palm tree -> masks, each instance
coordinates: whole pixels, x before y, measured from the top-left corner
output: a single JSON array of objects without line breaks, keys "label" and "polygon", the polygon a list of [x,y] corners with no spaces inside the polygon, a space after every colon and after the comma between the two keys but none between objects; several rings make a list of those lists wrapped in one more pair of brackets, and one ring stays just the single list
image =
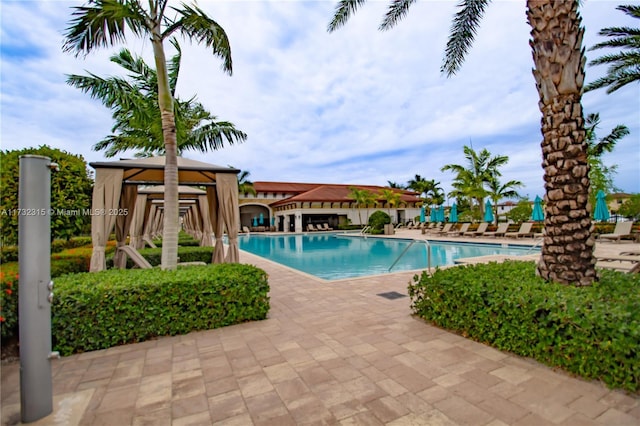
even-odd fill
[{"label": "palm tree", "polygon": [[165,147],[165,160],[164,179],[165,191],[163,241],[161,262],[163,269],[175,269],[177,265],[177,253],[179,218],[176,121],[164,45],[164,41],[174,34],[179,33],[191,40],[195,40],[212,49],[212,53],[222,59],[224,72],[232,74],[232,62],[229,41],[224,29],[195,5],[181,4],[181,8],[171,7],[175,17],[166,16],[168,0],[149,0],[146,10],[141,0],[91,0],[84,6],[74,7],[73,18],[66,31],[63,50],[77,55],[89,53],[98,47],[106,47],[126,42],[125,32],[126,28],[137,37],[146,37],[153,47],[158,90],[158,104],[161,117],[163,139]]},{"label": "palm tree", "polygon": [[401,184],[391,181],[387,181],[387,186],[391,188],[401,189],[405,189],[405,187]]},{"label": "palm tree", "polygon": [[616,172],[617,166],[605,166],[602,160],[602,155],[606,152],[612,152],[617,142],[630,133],[629,129],[624,125],[616,125],[609,134],[602,138],[598,139],[596,130],[600,123],[600,118],[599,113],[592,113],[587,116],[586,121],[586,135],[588,158],[590,167],[589,172],[590,185],[589,200],[591,205],[595,207],[596,195],[599,189],[608,194],[617,190],[613,182],[613,176]]},{"label": "palm tree", "polygon": [[443,203],[445,198],[443,189],[441,187],[441,183],[434,180],[435,179],[428,180],[416,174],[414,178],[408,181],[406,188],[414,191],[419,194],[426,204],[432,204],[439,205]]},{"label": "palm tree", "polygon": [[493,204],[493,208],[494,218],[497,224],[498,219],[497,208],[499,201],[504,198],[519,198],[521,197],[515,188],[522,187],[523,183],[517,180],[511,180],[503,184],[501,184],[497,177],[492,177],[487,184],[487,193]]},{"label": "palm tree", "polygon": [[369,190],[355,187],[351,186],[353,187],[349,187],[350,192],[348,197],[354,200],[358,209],[359,223],[361,226],[363,223],[361,217],[361,213],[360,208],[364,205],[367,209],[367,218],[368,216],[368,206],[376,203],[377,198],[376,194]]},{"label": "palm tree", "polygon": [[[539,95],[538,105],[542,114],[541,129],[543,135],[542,150],[546,195],[545,227],[547,231],[537,269],[540,276],[546,280],[567,284],[589,285],[596,279],[595,260],[593,255],[594,237],[592,233],[588,200],[589,182],[583,111],[581,103],[585,60],[582,43],[584,33],[579,12],[579,0],[556,1],[552,0],[526,0],[527,18],[532,31],[530,43],[534,64],[533,73]],[[451,77],[459,70],[472,43],[481,19],[490,0],[461,0],[458,11],[455,15],[441,71]],[[366,0],[340,0],[328,29],[331,33],[343,25]],[[380,26],[381,31],[389,29],[404,17],[415,0],[393,0]]]},{"label": "palm tree", "polygon": [[467,166],[456,164],[448,164],[442,167],[440,171],[451,171],[457,173],[451,186],[455,189],[450,193],[450,196],[468,198],[472,206],[474,200],[481,213],[484,213],[484,205],[483,198],[489,194],[484,186],[501,175],[498,168],[508,162],[508,156],[502,156],[500,155],[492,157],[490,152],[484,147],[478,154],[471,146],[465,146],[463,148],[465,158],[467,159]]},{"label": "palm tree", "polygon": [[[165,154],[160,113],[158,106],[157,72],[147,65],[142,58],[134,55],[127,49],[123,49],[109,59],[129,72],[128,78],[114,77],[101,78],[93,74],[88,76],[76,75],[68,75],[67,83],[88,93],[94,98],[98,99],[107,107],[113,110],[113,134],[95,144],[93,150],[98,151],[105,150],[105,156],[112,157],[121,152],[133,149],[140,150],[134,155],[139,158]],[[178,81],[181,59],[181,49],[176,40],[172,38],[171,42],[178,52],[171,58],[168,73],[171,92],[174,97],[174,105],[176,126],[177,152],[179,156],[186,150],[205,152],[222,148],[225,140],[230,144],[246,140],[247,135],[229,122],[219,121],[197,101],[195,96],[184,102],[175,96],[175,89]]]},{"label": "palm tree", "polygon": [[[593,66],[604,64],[609,64],[606,75],[588,84],[585,88],[585,92],[605,87],[607,87],[606,92],[609,94],[633,82],[640,82],[640,29],[627,27],[610,27],[600,30],[599,35],[609,37],[609,40],[597,44],[591,47],[589,51],[605,48],[621,48],[620,52],[605,55],[590,61],[588,65]],[[634,18],[640,18],[640,5],[621,5],[615,8]]]},{"label": "palm tree", "polygon": [[254,187],[253,182],[249,181],[248,179],[250,172],[245,170],[240,172],[238,176],[238,189],[239,193],[244,194],[252,194],[255,196],[257,193]]},{"label": "palm tree", "polygon": [[[392,218],[391,213],[391,208],[396,207],[401,203],[402,199],[402,194],[389,188],[382,189],[380,194],[382,198],[388,205],[388,215]],[[392,220],[392,224],[394,221]]]}]

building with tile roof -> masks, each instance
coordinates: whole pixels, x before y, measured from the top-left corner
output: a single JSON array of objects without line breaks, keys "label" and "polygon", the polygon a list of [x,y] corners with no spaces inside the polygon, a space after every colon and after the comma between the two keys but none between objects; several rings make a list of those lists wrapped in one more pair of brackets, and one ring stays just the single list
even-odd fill
[{"label": "building with tile roof", "polygon": [[[392,189],[401,195],[399,206],[389,206],[381,194],[383,189],[391,188],[371,185],[350,185],[334,184],[256,181],[252,184],[257,194],[239,194],[241,226],[256,229],[275,230],[285,232],[301,232],[307,230],[307,226],[328,223],[330,227],[336,229],[342,225],[368,223],[369,215],[379,209],[391,215],[393,223],[405,223],[420,215],[422,201],[417,193],[408,190]],[[349,196],[353,187],[368,190],[380,196],[375,205],[360,206]]]}]

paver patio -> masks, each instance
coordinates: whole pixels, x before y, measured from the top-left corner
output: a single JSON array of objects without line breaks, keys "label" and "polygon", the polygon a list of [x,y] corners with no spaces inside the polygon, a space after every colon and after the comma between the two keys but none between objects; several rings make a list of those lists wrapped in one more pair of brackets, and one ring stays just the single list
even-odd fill
[{"label": "paver patio", "polygon": [[[505,353],[430,325],[410,315],[410,298],[385,299],[377,294],[392,291],[405,294],[413,273],[409,272],[327,283],[243,252],[240,260],[265,269],[270,277],[271,309],[267,320],[123,346],[66,357],[53,361],[54,413],[32,425],[254,425],[336,424],[351,425],[640,425],[640,396],[607,389],[604,385],[575,378],[532,361]],[[20,419],[19,363],[2,364],[2,425],[18,424]]]}]

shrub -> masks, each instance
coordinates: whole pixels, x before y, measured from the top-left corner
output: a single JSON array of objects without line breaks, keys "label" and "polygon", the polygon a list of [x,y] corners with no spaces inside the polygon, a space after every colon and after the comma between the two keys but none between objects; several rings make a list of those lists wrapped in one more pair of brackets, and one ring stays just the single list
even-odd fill
[{"label": "shrub", "polygon": [[67,275],[56,280],[56,294],[52,308],[52,324],[55,349],[66,355],[147,340],[159,336],[185,334],[192,331],[210,329],[247,321],[265,319],[268,312],[269,305],[267,273],[253,266],[237,264],[217,264],[200,267],[185,267],[170,271],[163,271],[157,268],[142,270],[111,270],[94,273]]},{"label": "shrub", "polygon": [[[184,247],[178,247],[178,256],[180,262],[200,262],[211,263],[213,255],[214,249],[213,247],[195,247],[188,246]],[[161,265],[162,247],[156,248],[148,248],[137,250],[152,266],[157,266]],[[107,268],[113,268],[113,257],[107,259]],[[130,269],[134,267],[134,263],[128,257],[127,262],[127,268]]]},{"label": "shrub", "polygon": [[431,277],[425,273],[415,277],[409,288],[414,313],[438,326],[455,331],[481,342],[564,369],[587,378],[603,380],[609,386],[635,391],[640,390],[640,316],[640,275],[601,270],[600,281],[589,287],[577,287],[548,283],[535,275],[534,262],[506,262],[502,264],[487,264],[437,270]]},{"label": "shrub", "polygon": [[372,229],[372,234],[378,234],[384,232],[384,225],[391,223],[391,218],[387,213],[378,210],[371,214],[369,218],[368,224]]}]

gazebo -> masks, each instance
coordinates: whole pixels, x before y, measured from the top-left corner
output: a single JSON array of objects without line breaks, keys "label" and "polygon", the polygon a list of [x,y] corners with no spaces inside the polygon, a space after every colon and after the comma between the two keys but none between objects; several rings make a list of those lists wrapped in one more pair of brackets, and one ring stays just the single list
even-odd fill
[{"label": "gazebo", "polygon": [[[123,246],[131,230],[133,243],[138,244],[140,236],[147,236],[147,227],[149,232],[158,231],[161,227],[161,216],[159,208],[154,214],[153,223],[150,223],[150,214],[154,204],[150,202],[150,193],[142,189],[138,190],[139,186],[164,185],[165,156],[107,162],[93,162],[89,164],[95,169],[95,179],[92,203],[92,219],[91,223],[93,250],[90,267],[92,272],[106,269],[105,252],[106,243],[115,226],[118,247]],[[203,233],[214,231],[216,241],[213,262],[238,262],[239,256],[237,237],[240,222],[239,217],[237,175],[240,171],[233,168],[223,167],[181,157],[178,157],[178,185],[206,187],[206,191],[198,193],[198,214],[203,225]],[[223,248],[222,238],[225,228],[228,236],[229,247],[225,257]],[[123,259],[118,259],[120,266]]]}]

